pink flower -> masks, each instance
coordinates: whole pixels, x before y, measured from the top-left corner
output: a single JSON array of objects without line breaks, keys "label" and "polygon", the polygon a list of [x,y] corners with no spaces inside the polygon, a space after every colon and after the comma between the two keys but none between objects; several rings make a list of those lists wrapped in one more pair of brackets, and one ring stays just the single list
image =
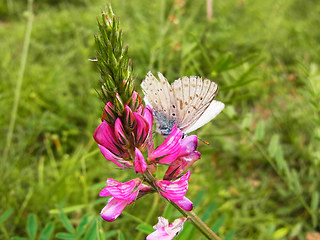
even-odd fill
[{"label": "pink flower", "polygon": [[134,135],[134,146],[138,147],[146,145],[147,141],[146,141],[149,134],[150,127],[152,128],[147,120],[141,114],[134,112],[133,112],[136,122],[136,126],[133,131]]},{"label": "pink flower", "polygon": [[146,171],[147,167],[147,164],[142,154],[138,148],[135,148],[135,157],[134,166],[136,173],[140,173],[142,174]]},{"label": "pink flower", "polygon": [[174,161],[171,163],[164,176],[163,180],[168,180],[175,179],[187,169],[196,161],[202,156],[199,152],[195,151],[197,147],[198,142],[197,137],[196,135],[192,135],[187,137],[186,137],[181,140],[181,146],[178,158]]},{"label": "pink flower", "polygon": [[166,198],[174,202],[182,208],[187,211],[191,211],[193,209],[193,205],[191,201],[187,198],[185,196],[186,193],[188,188],[188,182],[190,175],[190,171],[187,172],[187,173],[182,176],[178,179],[174,181],[160,180],[156,181],[156,185],[159,187],[161,195],[162,195]]},{"label": "pink flower", "polygon": [[172,129],[171,133],[170,134],[166,139],[157,149],[153,150],[153,147],[149,149],[148,155],[149,159],[149,161],[156,161],[159,163],[163,164],[167,164],[172,162],[178,158],[181,146],[180,145],[180,144],[182,136],[182,131],[177,128],[177,124],[175,124]]},{"label": "pink flower", "polygon": [[93,136],[105,158],[114,163],[121,168],[125,168],[129,167],[133,166],[131,165],[133,164],[123,159],[128,157],[129,153],[117,140],[114,132],[114,128],[106,122],[104,120],[97,128],[94,133]]},{"label": "pink flower", "polygon": [[187,219],[186,218],[182,218],[176,219],[173,223],[169,223],[168,220],[162,217],[158,217],[158,223],[153,227],[156,231],[152,233],[147,236],[146,240],[171,240],[181,232],[184,224]]},{"label": "pink flower", "polygon": [[[150,107],[140,109],[140,113],[134,112],[126,105],[124,105],[124,112],[122,118],[116,118],[113,125],[109,124],[105,121],[100,124],[95,131],[93,136],[105,158],[114,163],[121,168],[128,168],[132,167],[132,163],[125,159],[129,157],[129,153],[127,149],[131,146],[137,147],[143,150],[146,146],[148,142],[148,137],[151,136],[152,130],[153,119],[152,114]],[[109,102],[105,108],[105,118],[107,118],[111,121],[110,119],[114,117],[113,112],[110,107],[114,106]]]},{"label": "pink flower", "polygon": [[140,196],[141,196],[151,191],[151,187],[141,184],[141,180],[137,178],[127,182],[123,183],[113,179],[108,178],[107,181],[107,187],[101,190],[99,196],[104,197],[113,196],[108,200],[108,204],[101,210],[100,216],[105,220],[110,222],[115,220],[122,212],[125,207],[135,201],[139,194],[140,187],[142,192]]}]

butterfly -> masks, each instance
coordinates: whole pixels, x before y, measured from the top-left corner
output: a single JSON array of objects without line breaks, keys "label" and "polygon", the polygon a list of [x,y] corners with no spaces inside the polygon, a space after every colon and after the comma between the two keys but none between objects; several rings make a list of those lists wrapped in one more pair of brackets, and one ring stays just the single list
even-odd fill
[{"label": "butterfly", "polygon": [[170,85],[166,78],[160,73],[158,72],[159,80],[150,72],[148,72],[146,78],[141,84],[145,97],[144,99],[146,104],[151,106],[157,125],[157,131],[166,137],[170,134],[173,127],[176,123],[179,129],[185,134],[196,130],[210,121],[215,117],[223,110],[224,106],[223,102],[215,101],[214,99],[218,91],[218,85],[210,80],[195,76],[187,77],[183,77],[176,80]]}]

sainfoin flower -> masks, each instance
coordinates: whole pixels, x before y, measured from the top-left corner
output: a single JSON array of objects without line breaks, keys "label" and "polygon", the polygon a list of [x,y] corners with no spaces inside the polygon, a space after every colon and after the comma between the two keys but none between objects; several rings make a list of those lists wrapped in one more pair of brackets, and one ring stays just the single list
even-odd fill
[{"label": "sainfoin flower", "polygon": [[169,223],[168,220],[162,217],[158,217],[158,223],[153,227],[156,231],[152,233],[147,236],[146,240],[171,240],[181,232],[183,228],[183,226],[186,220],[186,218],[182,218],[176,219],[173,223]]},{"label": "sainfoin flower", "polygon": [[156,184],[159,188],[161,195],[177,204],[179,206],[183,209],[187,211],[191,211],[193,209],[193,205],[191,201],[187,198],[185,196],[186,193],[188,188],[188,181],[191,173],[189,171],[177,180],[173,181],[161,180],[156,181]]},{"label": "sainfoin flower", "polygon": [[181,149],[181,140],[183,135],[182,134],[181,130],[178,129],[176,123],[173,128],[171,133],[159,147],[154,150],[151,148],[149,148],[148,157],[150,162],[156,162],[162,164],[167,164],[172,162],[177,159],[178,156]]},{"label": "sainfoin flower", "polygon": [[[93,136],[99,147],[102,153],[106,159],[114,163],[121,168],[130,168],[133,166],[132,162],[128,161],[129,155],[129,149],[133,147],[137,147],[140,149],[144,149],[148,143],[148,139],[149,135],[151,135],[153,120],[151,109],[147,107],[140,111],[140,113],[134,112],[126,105],[124,107],[124,120],[118,117],[114,120],[114,124],[113,125],[107,122],[107,121],[103,121],[97,128],[94,133]],[[109,109],[112,103],[108,103],[104,109]],[[110,116],[113,116],[111,112],[108,116],[108,121],[111,123]],[[107,110],[105,110],[106,114]]]},{"label": "sainfoin flower", "polygon": [[124,183],[119,182],[116,180],[109,178],[107,181],[107,187],[101,190],[99,196],[104,197],[113,196],[108,200],[108,204],[101,210],[100,216],[105,220],[110,222],[115,220],[122,212],[125,207],[130,204],[138,198],[147,193],[152,191],[151,187],[140,183],[142,182],[138,177],[132,180]]},{"label": "sainfoin flower", "polygon": [[[190,214],[183,212],[193,210],[193,204],[186,196],[190,174],[187,170],[192,164],[200,158],[201,154],[196,151],[198,140],[196,135],[186,136],[186,133],[193,131],[207,123],[223,109],[224,103],[213,100],[218,90],[217,84],[209,82],[210,80],[197,77],[183,77],[170,84],[163,75],[159,73],[160,82],[149,72],[141,86],[151,106],[143,106],[140,94],[134,90],[131,62],[128,58],[127,48],[123,50],[121,36],[122,36],[118,21],[109,6],[102,15],[102,19],[98,23],[101,35],[96,37],[97,49],[96,61],[101,75],[101,90],[99,94],[105,105],[101,119],[102,123],[97,127],[93,135],[103,156],[118,167],[136,173],[136,178],[126,182],[122,182],[109,178],[106,182],[106,187],[101,190],[99,197],[109,197],[108,202],[99,215],[106,221],[113,221],[118,218],[126,206],[131,204],[144,195],[150,193],[159,193],[181,212],[188,216],[191,221],[195,223],[194,213]],[[173,223],[169,223],[165,218],[159,217],[159,223],[153,227],[156,231],[147,236],[147,240],[172,240],[182,229],[186,218],[176,219]],[[155,131],[162,134],[167,138],[155,149],[152,137],[153,117],[155,117],[158,129]],[[163,177],[157,178],[156,170],[159,164],[169,166]],[[194,224],[199,228],[200,224]],[[144,153],[147,148],[148,154]]]},{"label": "sainfoin flower", "polygon": [[184,172],[196,161],[202,156],[199,152],[195,151],[197,147],[198,141],[197,137],[196,135],[192,135],[187,137],[186,137],[181,140],[180,149],[178,156],[170,165],[167,170],[164,176],[164,180],[169,180],[174,179]]}]

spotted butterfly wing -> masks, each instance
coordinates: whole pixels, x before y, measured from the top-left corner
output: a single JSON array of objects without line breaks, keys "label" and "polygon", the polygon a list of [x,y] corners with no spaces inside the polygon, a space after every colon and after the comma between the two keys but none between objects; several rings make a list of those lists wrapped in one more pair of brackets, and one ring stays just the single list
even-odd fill
[{"label": "spotted butterfly wing", "polygon": [[218,89],[217,84],[207,79],[193,76],[180,78],[170,85],[160,72],[158,74],[160,81],[149,72],[141,85],[145,96],[145,102],[151,106],[157,123],[157,129],[164,135],[169,135],[174,124],[177,123],[182,132],[188,133],[199,128],[213,119],[217,114],[221,112],[224,107],[223,103],[213,100],[217,93]]},{"label": "spotted butterfly wing", "polygon": [[161,73],[158,74],[160,81],[156,78],[155,79],[154,75],[149,71],[145,79],[141,84],[141,86],[145,95],[144,99],[147,105],[149,105],[152,107],[154,116],[155,116],[157,124],[157,130],[161,132],[164,135],[169,135],[174,124],[179,122],[178,121],[177,111],[174,104],[175,101],[171,86]]}]

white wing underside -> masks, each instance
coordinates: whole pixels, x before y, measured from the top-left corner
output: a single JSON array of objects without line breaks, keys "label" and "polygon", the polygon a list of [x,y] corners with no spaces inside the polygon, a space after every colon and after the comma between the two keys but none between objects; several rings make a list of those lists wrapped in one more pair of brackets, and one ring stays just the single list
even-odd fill
[{"label": "white wing underside", "polygon": [[196,123],[186,130],[185,133],[188,133],[192,132],[201,127],[209,122],[214,118],[223,110],[225,105],[221,102],[219,101],[213,100],[209,106],[201,116],[196,122]]},{"label": "white wing underside", "polygon": [[146,79],[142,82],[141,86],[145,95],[144,99],[146,104],[151,106],[157,123],[158,130],[163,133],[166,134],[170,133],[172,127],[176,122],[183,133],[188,133],[194,131],[210,121],[221,112],[224,107],[223,103],[213,100],[217,93],[218,88],[217,84],[207,79],[203,79],[199,77],[183,77],[176,80],[170,85],[160,72],[158,74],[160,81],[153,76],[151,72],[148,72]]}]

